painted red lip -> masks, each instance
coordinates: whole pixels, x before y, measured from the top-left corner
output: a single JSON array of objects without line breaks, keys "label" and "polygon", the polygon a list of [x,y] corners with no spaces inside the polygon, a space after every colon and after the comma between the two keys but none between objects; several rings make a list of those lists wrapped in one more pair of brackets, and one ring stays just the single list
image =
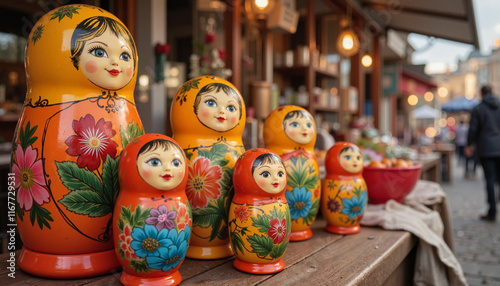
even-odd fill
[{"label": "painted red lip", "polygon": [[272,184],[276,189],[279,185],[279,183],[274,183]]},{"label": "painted red lip", "polygon": [[164,178],[166,180],[170,180],[172,177],[172,175],[168,174],[165,175],[161,177]]},{"label": "painted red lip", "polygon": [[303,136],[306,137],[309,135],[306,133],[302,133]]},{"label": "painted red lip", "polygon": [[221,122],[224,122],[225,120],[225,118],[223,117],[217,117],[217,120]]},{"label": "painted red lip", "polygon": [[119,70],[113,69],[111,70],[107,70],[108,72],[109,73],[113,76],[118,76],[120,72]]},{"label": "painted red lip", "polygon": [[354,164],[353,167],[357,167],[357,164]]}]

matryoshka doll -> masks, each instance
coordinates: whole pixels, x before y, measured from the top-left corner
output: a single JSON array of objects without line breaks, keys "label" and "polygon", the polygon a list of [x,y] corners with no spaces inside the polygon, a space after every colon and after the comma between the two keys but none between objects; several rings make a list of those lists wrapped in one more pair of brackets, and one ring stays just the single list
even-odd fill
[{"label": "matryoshka doll", "polygon": [[284,194],[286,189],[286,170],[283,162],[278,155],[269,150],[261,148],[256,148],[245,152],[238,160],[235,166],[233,177],[235,192],[229,212],[229,226],[231,243],[235,254],[234,267],[245,272],[257,274],[266,274],[279,272],[284,269],[285,265],[282,259],[289,243],[291,227],[291,219],[288,205]]},{"label": "matryoshka doll", "polygon": [[100,8],[83,5],[69,5],[50,11],[37,22],[29,36],[26,51],[27,95],[13,141],[12,171],[15,175],[17,226],[24,245],[18,259],[19,265],[24,271],[36,275],[57,278],[78,278],[104,274],[121,267],[114,252],[112,237],[112,212],[119,191],[117,173],[121,152],[130,140],[144,132],[136,108],[133,95],[137,66],[137,50],[128,29],[113,15]]},{"label": "matryoshka doll", "polygon": [[228,236],[227,215],[232,197],[234,193],[232,179],[233,168],[237,159],[244,151],[242,136],[246,118],[244,101],[236,88],[226,80],[213,76],[203,76],[189,80],[179,89],[171,108],[171,118],[173,137],[184,150],[188,161],[188,177],[186,193],[192,207],[193,217],[192,237],[187,257],[198,259],[217,259],[232,256],[232,251]]},{"label": "matryoshka doll", "polygon": [[367,189],[366,184],[362,176],[363,166],[363,158],[359,149],[356,145],[346,142],[338,142],[328,150],[325,160],[326,176],[324,180],[321,201],[321,211],[327,222],[326,230],[333,233],[342,234],[349,234],[358,233],[360,230],[359,222],[361,219],[367,204]]},{"label": "matryoshka doll", "polygon": [[121,189],[113,213],[113,236],[117,255],[124,270],[121,276],[121,282],[125,285],[176,285],[180,283],[182,278],[178,270],[184,260],[188,248],[192,222],[190,205],[185,194],[185,190],[187,179],[187,161],[183,151],[177,143],[167,136],[156,134],[146,134],[135,139],[124,149],[119,165],[119,181]]},{"label": "matryoshka doll", "polygon": [[297,106],[290,105],[277,108],[266,118],[264,125],[264,137],[265,147],[280,155],[285,164],[288,178],[285,195],[289,205],[292,220],[290,241],[300,241],[308,239],[312,237],[312,232],[311,227],[316,218],[319,208],[321,184],[320,173],[317,161],[314,152],[314,147],[316,139],[316,130],[315,123],[310,113],[303,108]]}]

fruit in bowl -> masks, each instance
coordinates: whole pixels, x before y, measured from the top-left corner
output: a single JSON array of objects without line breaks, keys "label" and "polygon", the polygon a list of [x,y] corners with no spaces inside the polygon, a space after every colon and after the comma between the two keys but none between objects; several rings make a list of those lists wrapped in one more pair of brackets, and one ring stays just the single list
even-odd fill
[{"label": "fruit in bowl", "polygon": [[393,199],[400,203],[412,190],[420,177],[420,173],[422,165],[406,160],[398,159],[396,160],[390,160],[396,162],[389,167],[382,162],[378,161],[372,161],[369,165],[364,167],[363,172],[363,177],[366,183],[367,187],[369,202],[371,204],[380,204],[384,203],[390,199]]}]

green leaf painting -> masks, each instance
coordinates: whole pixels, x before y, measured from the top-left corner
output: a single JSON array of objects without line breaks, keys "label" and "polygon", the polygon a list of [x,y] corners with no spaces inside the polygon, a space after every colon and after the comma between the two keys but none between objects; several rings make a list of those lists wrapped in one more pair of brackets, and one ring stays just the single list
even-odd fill
[{"label": "green leaf painting", "polygon": [[81,190],[75,190],[69,193],[59,200],[68,210],[77,214],[86,215],[90,217],[101,217],[106,215],[112,212],[112,205],[106,202],[106,201],[101,194],[92,190],[87,190],[83,189]]},{"label": "green leaf painting", "polygon": [[103,186],[100,180],[95,173],[86,169],[78,167],[77,163],[69,161],[65,162],[56,162],[57,170],[59,175],[62,182],[68,189],[72,191],[83,190],[90,190],[96,192],[103,193]]},{"label": "green leaf painting", "polygon": [[126,128],[124,126],[120,126],[120,134],[123,148],[124,148],[134,139],[144,134],[144,130],[139,126],[141,125],[134,123],[136,122],[130,122]]}]

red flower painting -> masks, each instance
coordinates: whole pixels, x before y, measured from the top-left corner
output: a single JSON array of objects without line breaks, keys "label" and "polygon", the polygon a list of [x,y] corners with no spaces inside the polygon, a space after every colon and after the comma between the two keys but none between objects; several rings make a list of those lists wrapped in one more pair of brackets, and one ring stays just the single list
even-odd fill
[{"label": "red flower painting", "polygon": [[282,218],[281,222],[277,219],[275,218],[270,221],[270,228],[268,229],[268,233],[269,237],[273,239],[273,244],[277,244],[281,243],[285,239],[286,231],[286,220]]},{"label": "red flower painting", "polygon": [[235,216],[242,222],[246,222],[248,218],[250,215],[247,204],[243,204],[245,205],[242,205],[235,207],[234,212]]},{"label": "red flower painting", "polygon": [[203,157],[197,157],[189,167],[187,187],[186,188],[186,194],[193,208],[204,208],[208,203],[208,199],[216,199],[221,195],[219,182],[222,178],[222,174],[221,167],[217,165],[210,166],[210,160]]},{"label": "red flower painting", "polygon": [[137,257],[134,252],[130,245],[132,240],[131,233],[131,229],[129,225],[130,224],[126,224],[124,228],[124,232],[119,235],[119,245],[121,249],[124,253],[125,257],[130,260],[131,259],[135,260]]},{"label": "red flower painting", "polygon": [[116,156],[118,144],[110,139],[116,135],[116,131],[112,129],[112,123],[101,118],[96,124],[93,116],[88,113],[85,117],[73,121],[73,129],[76,134],[69,137],[65,143],[70,147],[65,151],[72,156],[78,156],[77,163],[80,168],[87,167],[91,172],[100,166],[101,160],[104,162],[108,154],[114,159]]}]

